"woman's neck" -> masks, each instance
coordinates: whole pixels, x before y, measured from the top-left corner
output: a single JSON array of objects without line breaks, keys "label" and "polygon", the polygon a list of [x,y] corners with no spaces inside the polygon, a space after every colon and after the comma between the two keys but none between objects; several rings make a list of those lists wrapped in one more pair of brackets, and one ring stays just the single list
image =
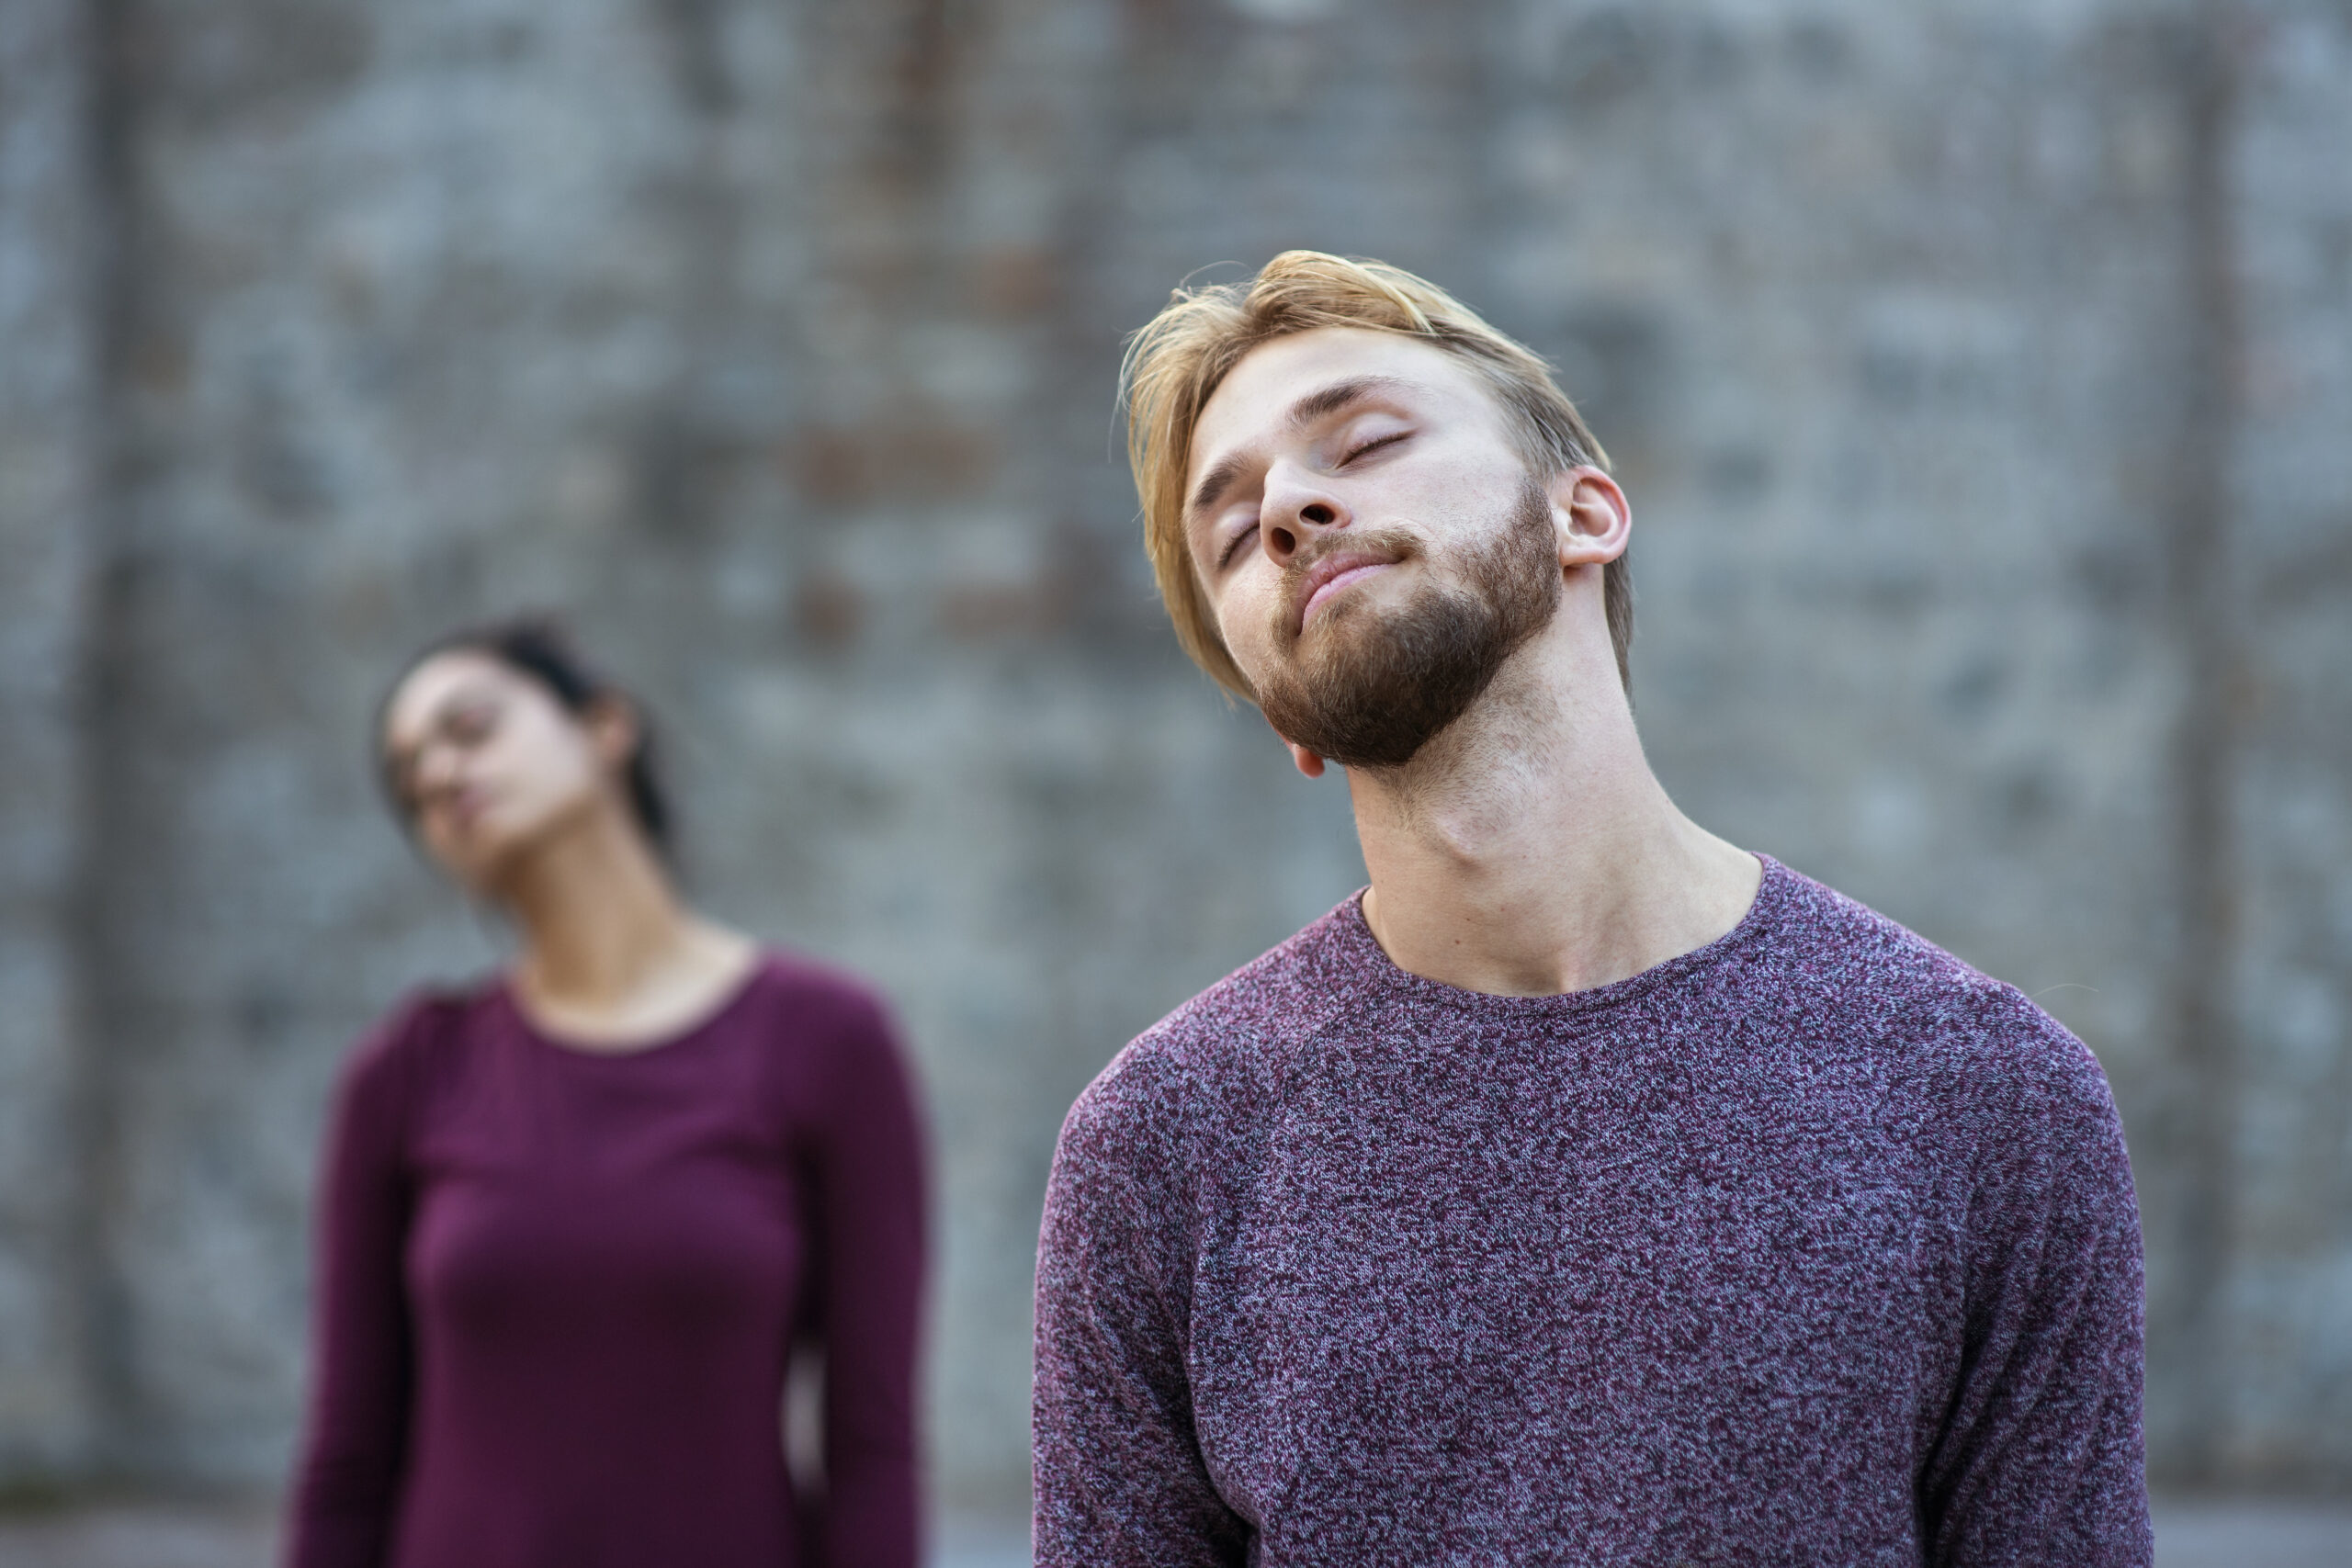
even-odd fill
[{"label": "woman's neck", "polygon": [[556,1032],[586,1042],[620,1044],[658,1037],[706,1012],[740,981],[757,956],[749,940],[707,921],[685,906],[642,834],[616,811],[601,809],[583,816],[522,858],[497,891],[521,931],[522,949],[512,972],[516,993],[528,1012]]}]

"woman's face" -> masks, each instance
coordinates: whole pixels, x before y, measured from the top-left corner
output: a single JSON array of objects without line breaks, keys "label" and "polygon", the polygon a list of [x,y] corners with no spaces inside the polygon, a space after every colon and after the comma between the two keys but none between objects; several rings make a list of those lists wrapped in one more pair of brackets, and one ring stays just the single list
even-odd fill
[{"label": "woman's face", "polygon": [[587,816],[619,805],[619,775],[636,739],[627,713],[615,705],[576,716],[541,682],[485,653],[459,649],[428,657],[404,678],[387,706],[382,743],[388,777],[427,851],[454,876],[478,892],[494,892],[518,856]]}]

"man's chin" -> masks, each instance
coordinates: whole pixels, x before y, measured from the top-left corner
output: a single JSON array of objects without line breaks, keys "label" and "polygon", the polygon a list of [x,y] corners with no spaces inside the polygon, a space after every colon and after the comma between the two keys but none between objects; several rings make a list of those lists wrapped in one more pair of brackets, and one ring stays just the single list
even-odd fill
[{"label": "man's chin", "polygon": [[1401,768],[1474,705],[1511,653],[1548,621],[1559,604],[1560,584],[1544,494],[1532,487],[1508,525],[1487,547],[1471,555],[1459,584],[1422,579],[1409,592],[1374,596],[1369,582],[1338,596],[1288,641],[1288,660],[1259,686],[1260,706],[1276,730],[1294,743],[1348,768]]},{"label": "man's chin", "polygon": [[1290,673],[1295,677],[1305,676],[1317,665],[1326,665],[1361,654],[1360,647],[1378,635],[1380,617],[1375,608],[1367,604],[1361,590],[1343,594],[1337,602],[1321,608],[1291,642]]},{"label": "man's chin", "polygon": [[1393,769],[1408,763],[1423,745],[1459,713],[1425,713],[1410,689],[1353,669],[1347,675],[1294,676],[1260,686],[1260,706],[1272,726],[1286,740],[1348,769]]}]

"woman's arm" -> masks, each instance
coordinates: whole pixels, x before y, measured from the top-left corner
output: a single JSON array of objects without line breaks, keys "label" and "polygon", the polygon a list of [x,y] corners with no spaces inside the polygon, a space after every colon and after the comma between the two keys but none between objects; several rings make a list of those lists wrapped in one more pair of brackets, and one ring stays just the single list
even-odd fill
[{"label": "woman's arm", "polygon": [[822,1568],[916,1568],[920,1537],[914,1427],[915,1373],[924,1263],[925,1181],[922,1137],[907,1072],[890,1028],[877,1006],[860,1001],[833,1038],[816,1170],[822,1255],[818,1263],[825,1364],[824,1458],[827,1495],[816,1562]]},{"label": "woman's arm", "polygon": [[318,1211],[311,1399],[305,1446],[295,1483],[288,1562],[291,1568],[379,1568],[386,1560],[398,1496],[410,1402],[411,1348],[402,1263],[413,1197],[404,1156],[412,1052],[403,1048],[427,1014],[422,1008],[406,1010],[362,1046],[344,1074],[335,1099]]}]

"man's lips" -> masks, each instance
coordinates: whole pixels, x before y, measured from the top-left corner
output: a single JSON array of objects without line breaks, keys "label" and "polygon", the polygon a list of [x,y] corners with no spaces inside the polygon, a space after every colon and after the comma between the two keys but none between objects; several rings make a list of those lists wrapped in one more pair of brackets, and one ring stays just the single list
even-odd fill
[{"label": "man's lips", "polygon": [[1328,556],[1306,570],[1302,588],[1297,629],[1302,631],[1322,606],[1347,587],[1396,563],[1391,558],[1359,553]]}]

